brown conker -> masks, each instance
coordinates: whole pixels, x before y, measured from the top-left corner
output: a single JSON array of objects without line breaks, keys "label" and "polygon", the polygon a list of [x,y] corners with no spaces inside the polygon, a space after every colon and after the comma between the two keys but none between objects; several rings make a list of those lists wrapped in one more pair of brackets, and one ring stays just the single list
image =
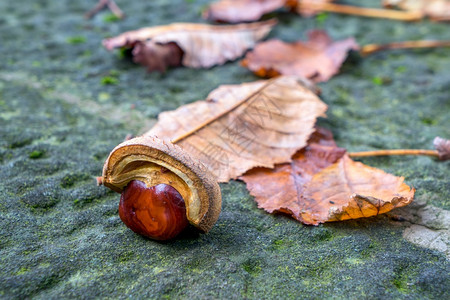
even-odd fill
[{"label": "brown conker", "polygon": [[160,184],[151,187],[147,187],[144,182],[137,180],[131,180],[122,193],[119,205],[119,215],[121,219],[130,229],[139,234],[158,240],[168,240],[175,237],[189,225],[186,215],[186,208],[185,203],[180,193],[172,186],[165,184]]},{"label": "brown conker", "polygon": [[201,232],[205,233],[209,231],[217,220],[221,209],[221,199],[220,188],[214,176],[196,159],[187,154],[184,150],[177,146],[154,137],[143,136],[125,141],[113,149],[104,165],[102,177],[97,179],[99,183],[121,194],[121,198],[119,206],[119,215],[123,222],[135,232],[157,240],[166,240],[174,237],[190,224]]}]

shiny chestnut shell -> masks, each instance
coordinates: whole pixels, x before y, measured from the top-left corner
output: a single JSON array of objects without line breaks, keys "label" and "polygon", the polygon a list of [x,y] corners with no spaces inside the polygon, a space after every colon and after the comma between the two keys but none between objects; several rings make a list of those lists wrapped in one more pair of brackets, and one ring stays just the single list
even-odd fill
[{"label": "shiny chestnut shell", "polygon": [[186,209],[184,201],[180,193],[170,185],[162,184],[150,187],[146,187],[145,183],[137,180],[132,180],[127,186],[122,193],[119,205],[119,215],[121,219],[130,229],[139,234],[158,240],[168,240],[174,238],[186,228],[188,227],[189,223],[186,216]]},{"label": "shiny chestnut shell", "polygon": [[138,180],[144,183],[147,188],[161,184],[166,184],[177,190],[184,200],[186,208],[186,217],[188,222],[203,232],[208,232],[218,219],[221,208],[221,197],[220,188],[214,175],[209,172],[198,160],[190,156],[179,147],[169,142],[154,137],[142,136],[123,142],[112,150],[104,165],[101,183],[115,191],[121,193],[132,180]]}]

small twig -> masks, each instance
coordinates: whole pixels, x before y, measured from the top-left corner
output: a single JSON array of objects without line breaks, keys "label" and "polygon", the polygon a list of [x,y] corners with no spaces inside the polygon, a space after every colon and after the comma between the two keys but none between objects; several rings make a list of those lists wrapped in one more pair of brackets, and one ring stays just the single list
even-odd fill
[{"label": "small twig", "polygon": [[439,155],[438,151],[434,150],[412,149],[396,149],[394,150],[379,150],[371,151],[355,152],[351,152],[347,154],[351,157],[359,157],[380,156],[401,155],[424,155],[428,156],[439,157]]},{"label": "small twig", "polygon": [[99,12],[106,7],[108,7],[114,15],[120,19],[124,18],[126,16],[125,15],[115,2],[114,0],[99,0],[96,6],[91,10],[85,14],[85,18],[89,19],[93,17]]},{"label": "small twig", "polygon": [[114,0],[109,0],[108,3],[108,7],[114,15],[121,19],[125,17],[125,15],[115,2]]},{"label": "small twig", "polygon": [[359,53],[363,56],[366,56],[382,50],[399,49],[423,48],[431,48],[446,47],[450,47],[450,41],[434,41],[420,40],[418,41],[410,41],[398,42],[386,44],[370,44],[363,46]]},{"label": "small twig", "polygon": [[346,5],[337,4],[331,3],[320,3],[312,2],[305,0],[299,0],[298,5],[298,9],[300,12],[303,8],[306,9],[312,9],[320,11],[324,11],[338,13],[368,17],[377,18],[393,19],[397,20],[406,21],[415,21],[419,20],[423,18],[423,13],[416,11],[400,11],[389,9],[381,9],[369,8]]}]

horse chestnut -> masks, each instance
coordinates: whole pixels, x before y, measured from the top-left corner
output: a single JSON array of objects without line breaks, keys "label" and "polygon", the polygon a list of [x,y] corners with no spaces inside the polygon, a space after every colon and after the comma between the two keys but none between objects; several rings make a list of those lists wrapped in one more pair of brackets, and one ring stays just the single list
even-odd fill
[{"label": "horse chestnut", "polygon": [[183,199],[179,192],[171,186],[166,184],[160,184],[150,187],[146,187],[145,183],[137,180],[133,180],[127,186],[122,193],[119,205],[119,215],[121,219],[130,229],[139,234],[158,240],[166,240],[174,238],[189,225],[186,215],[186,207]]},{"label": "horse chestnut", "polygon": [[221,207],[221,199],[220,188],[214,176],[196,159],[190,156],[179,147],[168,142],[163,141],[155,137],[144,136],[129,140],[117,146],[110,154],[104,165],[102,177],[97,182],[121,194],[119,206],[119,216],[126,225],[136,233],[158,240],[167,240],[175,237],[188,226],[191,225],[204,233],[208,232],[218,219]]}]

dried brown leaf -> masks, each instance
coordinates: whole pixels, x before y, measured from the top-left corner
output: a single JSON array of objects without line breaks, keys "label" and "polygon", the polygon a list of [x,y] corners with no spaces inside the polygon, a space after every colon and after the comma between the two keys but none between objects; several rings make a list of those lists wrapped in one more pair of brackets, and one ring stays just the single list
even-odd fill
[{"label": "dried brown leaf", "polygon": [[232,23],[235,23],[259,20],[264,14],[271,12],[283,7],[287,0],[222,0],[217,2],[212,3],[203,14],[204,18],[209,20]]},{"label": "dried brown leaf", "polygon": [[[187,67],[198,68],[207,68],[217,65],[223,64],[227,61],[234,60],[242,55],[249,49],[253,48],[256,43],[267,35],[276,23],[275,19],[267,21],[248,24],[228,25],[222,26],[202,24],[181,23],[177,23],[169,25],[144,28],[134,31],[126,32],[118,36],[104,40],[103,45],[109,50],[120,47],[134,48],[138,43],[141,47],[137,54],[144,53],[145,60],[149,60],[148,55],[151,52],[155,52],[158,60],[161,56],[165,58],[164,68],[168,66],[166,62],[168,58],[165,53],[169,50],[164,46],[173,43],[182,50],[181,64]],[[161,66],[153,68],[154,69],[162,68]],[[152,66],[155,64],[146,64]]]},{"label": "dried brown leaf", "polygon": [[450,158],[450,140],[445,139],[438,137],[436,137],[433,142],[434,146],[438,153],[440,161],[441,160],[449,160]]},{"label": "dried brown leaf", "polygon": [[415,11],[420,12],[434,20],[439,21],[450,21],[450,0],[383,0],[382,2],[384,7],[397,7],[404,10],[411,11]]},{"label": "dried brown leaf", "polygon": [[329,134],[324,133],[322,129],[312,135],[308,146],[295,155],[291,163],[278,165],[274,169],[260,168],[252,169],[240,178],[246,182],[248,190],[255,198],[259,207],[271,213],[276,212],[281,212],[289,214],[302,223],[315,225],[325,222],[368,217],[387,212],[391,209],[409,204],[413,200],[414,192],[403,182],[403,178],[388,174],[381,170],[369,167],[361,163],[352,161],[345,153],[344,149],[337,147]]},{"label": "dried brown leaf", "polygon": [[304,147],[310,135],[314,130],[314,126],[317,117],[323,115],[327,107],[301,80],[295,77],[283,76],[265,81],[259,81],[237,85],[223,85],[210,93],[205,101],[198,101],[181,107],[174,111],[161,113],[158,122],[146,135],[157,136],[164,139],[169,139],[197,158],[216,175],[221,182],[225,182],[242,174],[256,166],[272,167],[277,163],[288,162],[297,150]]},{"label": "dried brown leaf", "polygon": [[349,51],[359,49],[358,45],[353,38],[333,42],[326,32],[319,30],[315,30],[308,33],[309,38],[307,42],[300,41],[293,43],[286,43],[279,40],[271,40],[264,42],[258,44],[253,51],[248,52],[241,64],[248,68],[257,75],[263,77],[273,77],[279,75],[291,75],[300,76],[311,79],[317,82],[327,81],[334,75],[338,73],[340,67],[345,60]]},{"label": "dried brown leaf", "polygon": [[146,66],[149,72],[155,70],[160,72],[164,72],[168,67],[173,67],[180,66],[183,52],[176,44],[172,42],[165,44],[158,44],[152,41],[145,42],[136,42],[136,43],[132,51],[133,57],[133,61],[142,65]]}]

